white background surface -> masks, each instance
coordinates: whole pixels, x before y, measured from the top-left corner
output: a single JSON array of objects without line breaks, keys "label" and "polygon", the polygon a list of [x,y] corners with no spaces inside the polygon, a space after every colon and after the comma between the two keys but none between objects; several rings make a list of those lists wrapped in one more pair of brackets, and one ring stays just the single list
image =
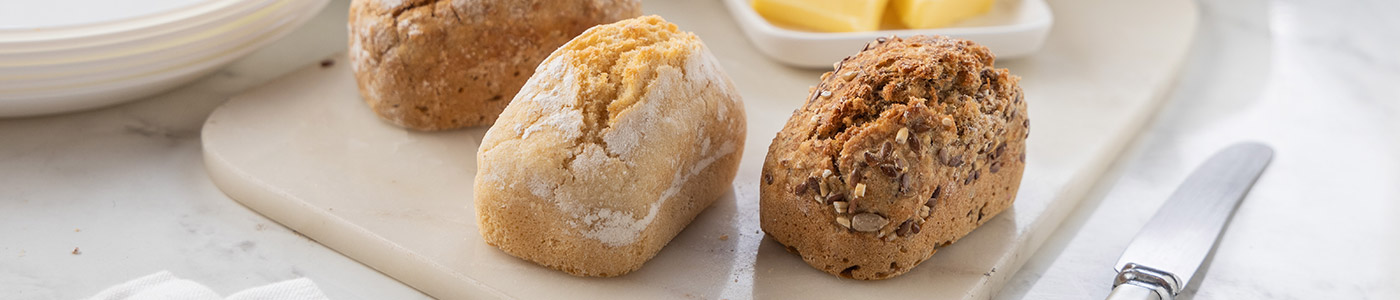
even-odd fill
[{"label": "white background surface", "polygon": [[[1276,160],[1241,207],[1192,291],[1198,299],[1358,299],[1400,295],[1400,183],[1400,167],[1396,118],[1400,110],[1400,21],[1391,15],[1400,9],[1400,2],[1377,0],[1341,4],[1330,1],[1207,1],[1203,2],[1201,30],[1177,88],[1163,111],[1116,166],[1118,179],[1099,182],[1100,191],[1084,201],[997,298],[1014,299],[1094,299],[1106,295],[1112,273],[1109,267],[1130,238],[1190,170],[1212,152],[1236,140],[1251,139],[1271,143],[1277,150]],[[178,276],[204,282],[220,293],[302,276],[312,278],[334,299],[408,299],[424,297],[416,291],[290,231],[225,197],[207,180],[200,157],[198,129],[209,112],[229,96],[343,49],[346,1],[335,1],[317,18],[287,38],[189,86],[150,99],[101,110],[52,117],[0,120],[0,295],[7,299],[69,299],[85,297],[104,287],[167,268]]]},{"label": "white background surface", "polygon": [[1215,151],[1235,141],[1249,139],[1271,144],[1276,150],[1273,162],[1241,205],[1213,254],[1186,292],[1196,299],[1395,299],[1400,291],[1400,167],[1396,117],[1400,115],[1400,20],[1389,15],[1400,10],[1400,1],[1318,1],[1202,0],[1202,21],[1193,52],[1188,58],[1176,90],[1152,126],[1117,164],[1120,178],[1099,183],[1099,194],[1086,199],[998,296],[1003,299],[1103,299],[1114,274],[1111,267],[1124,247],[1191,170]]}]

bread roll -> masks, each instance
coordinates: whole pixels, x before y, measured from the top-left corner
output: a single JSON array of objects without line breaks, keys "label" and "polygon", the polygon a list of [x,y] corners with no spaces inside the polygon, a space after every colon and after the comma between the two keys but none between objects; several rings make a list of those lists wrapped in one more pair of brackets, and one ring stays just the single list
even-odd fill
[{"label": "bread roll", "polygon": [[728,191],[743,150],[746,126],[743,102],[719,64],[697,37],[654,15],[591,28],[550,55],[486,134],[477,156],[478,170],[475,185],[475,205],[481,232],[486,242],[512,255],[574,275],[609,277],[634,271],[653,256],[703,210]]},{"label": "bread roll", "polygon": [[537,65],[552,51],[589,27],[638,16],[641,12],[639,0],[352,0],[349,16],[349,55],[362,98],[381,119],[399,126],[420,130],[439,130],[491,124],[530,76]]},{"label": "bread roll", "polygon": [[941,37],[915,36],[906,38],[882,38],[868,45],[866,49],[838,63],[835,70],[822,75],[822,80],[773,140],[764,163],[760,193],[760,221],[763,231],[816,268],[841,277],[859,279],[884,279],[903,274],[930,257],[940,247],[953,243],[1010,206],[1016,195],[1024,165],[1028,121],[1019,78],[993,66],[994,57],[988,49],[969,41]]}]

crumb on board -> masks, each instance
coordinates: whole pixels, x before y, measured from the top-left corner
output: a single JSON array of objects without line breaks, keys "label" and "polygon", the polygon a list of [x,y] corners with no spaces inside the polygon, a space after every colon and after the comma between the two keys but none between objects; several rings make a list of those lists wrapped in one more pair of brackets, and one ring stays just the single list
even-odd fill
[{"label": "crumb on board", "polygon": [[76,247],[72,250],[71,254],[76,255],[80,255],[81,253],[80,249],[77,247]]},{"label": "crumb on board", "polygon": [[729,235],[725,234],[719,237],[719,240],[723,241],[727,241],[729,239]]},{"label": "crumb on board", "polygon": [[81,232],[81,229],[80,228],[76,228],[75,227],[74,232]]}]

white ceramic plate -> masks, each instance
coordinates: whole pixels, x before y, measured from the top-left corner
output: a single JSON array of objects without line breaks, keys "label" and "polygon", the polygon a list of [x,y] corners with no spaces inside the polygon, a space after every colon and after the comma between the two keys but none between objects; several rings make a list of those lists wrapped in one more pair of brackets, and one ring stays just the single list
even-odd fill
[{"label": "white ceramic plate", "polygon": [[129,19],[181,9],[198,4],[216,0],[124,0],[120,1],[104,0],[65,0],[63,1],[5,1],[5,10],[0,10],[0,29],[17,29],[22,30],[70,27]]},{"label": "white ceramic plate", "polygon": [[[107,72],[98,72],[95,76],[107,78],[97,82],[89,81],[76,85],[69,85],[59,88],[32,89],[24,87],[8,86],[8,83],[0,82],[0,117],[31,116],[81,110],[109,105],[155,94],[191,81],[218,69],[232,61],[254,51],[294,30],[319,12],[329,0],[280,0],[291,4],[274,13],[270,12],[259,17],[267,21],[247,22],[237,26],[253,26],[241,29],[246,34],[230,35],[219,34],[211,40],[198,42],[216,43],[224,46],[204,49],[198,53],[186,53],[188,58],[179,63],[165,65],[157,70],[151,70],[137,74],[123,74],[118,77],[109,77]],[[178,48],[160,50],[164,52],[183,50]]]},{"label": "white ceramic plate", "polygon": [[988,14],[964,21],[947,28],[926,29],[887,30],[863,32],[829,33],[803,31],[788,29],[773,25],[751,8],[751,0],[723,0],[730,12],[751,42],[763,53],[772,59],[789,65],[811,68],[830,68],[833,63],[857,52],[866,44],[880,37],[922,35],[941,35],[971,40],[988,47],[1000,58],[1009,58],[1027,55],[1035,52],[1041,47],[1053,22],[1051,10],[1043,0],[997,0]]},{"label": "white ceramic plate", "polygon": [[[74,41],[109,38],[125,38],[124,34],[140,32],[202,19],[206,16],[253,4],[255,0],[210,0],[178,8],[162,10],[155,10],[140,8],[140,3],[133,3],[118,1],[128,7],[119,11],[104,11],[100,9],[83,9],[97,14],[82,14],[92,20],[84,22],[61,22],[53,23],[40,21],[33,25],[19,25],[11,24],[4,28],[0,28],[0,45],[9,49],[21,46],[33,47],[60,46]],[[275,0],[256,0],[260,2],[267,2]],[[134,11],[147,13],[133,13]]]},{"label": "white ceramic plate", "polygon": [[[299,17],[314,12],[316,1],[292,0],[282,0],[277,3],[247,14],[243,17],[226,21],[220,27],[201,32],[192,32],[168,41],[149,41],[157,45],[143,45],[147,49],[122,55],[90,60],[82,57],[42,63],[10,65],[0,60],[0,79],[10,83],[0,87],[0,93],[9,93],[17,90],[36,91],[89,85],[163,70],[203,59],[226,50],[239,47],[251,40],[259,39],[286,23]],[[237,26],[226,26],[229,24],[240,24]]]},{"label": "white ceramic plate", "polygon": [[192,39],[208,37],[208,32],[227,30],[230,24],[242,24],[237,20],[252,18],[257,12],[285,1],[273,0],[224,0],[186,9],[124,21],[118,24],[71,27],[21,32],[0,30],[0,67],[22,65],[46,65],[71,62],[82,62],[117,57],[160,49],[179,43],[187,42]]}]

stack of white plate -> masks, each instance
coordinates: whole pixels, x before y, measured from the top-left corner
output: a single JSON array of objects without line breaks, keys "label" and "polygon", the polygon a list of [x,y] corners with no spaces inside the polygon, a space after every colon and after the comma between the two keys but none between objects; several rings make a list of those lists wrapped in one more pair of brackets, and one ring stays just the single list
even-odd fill
[{"label": "stack of white plate", "polygon": [[209,73],[285,35],[314,16],[330,0],[150,0],[128,1],[93,0],[70,0],[66,1],[18,1],[7,3],[0,11],[0,117],[40,115],[93,108],[149,96],[180,85]]}]

